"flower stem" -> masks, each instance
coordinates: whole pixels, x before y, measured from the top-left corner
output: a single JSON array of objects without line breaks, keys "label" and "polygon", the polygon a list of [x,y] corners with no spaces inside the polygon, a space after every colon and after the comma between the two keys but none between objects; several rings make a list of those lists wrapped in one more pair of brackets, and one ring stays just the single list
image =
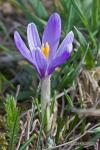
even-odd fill
[{"label": "flower stem", "polygon": [[42,118],[45,123],[45,125],[44,128],[45,126],[47,133],[49,131],[51,127],[50,120],[50,99],[51,89],[50,80],[50,76],[47,77],[41,80],[41,106],[42,114]]}]

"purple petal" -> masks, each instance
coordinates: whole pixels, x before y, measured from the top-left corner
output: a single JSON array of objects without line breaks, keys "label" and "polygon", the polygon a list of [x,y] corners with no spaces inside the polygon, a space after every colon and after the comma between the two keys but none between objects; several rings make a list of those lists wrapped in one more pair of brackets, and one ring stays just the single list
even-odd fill
[{"label": "purple petal", "polygon": [[50,56],[49,57],[50,59],[53,58],[55,52],[58,46],[60,38],[61,32],[61,21],[60,17],[57,13],[53,13],[55,14],[51,15],[51,17],[50,17],[48,22],[46,26],[43,34],[42,43],[44,43],[44,45],[47,41],[50,47]]},{"label": "purple petal", "polygon": [[32,60],[31,54],[29,50],[26,46],[21,37],[17,31],[15,31],[14,35],[14,39],[16,46],[23,56],[27,59],[32,63],[33,63]]},{"label": "purple petal", "polygon": [[38,71],[41,78],[45,77],[47,68],[47,61],[45,57],[41,51],[42,50],[38,49],[35,51],[35,56],[37,64],[39,71]]},{"label": "purple petal", "polygon": [[30,23],[30,25],[29,23],[27,29],[27,33],[28,43],[30,48],[32,51],[34,47],[40,47],[41,49],[41,44],[38,32],[36,27],[34,23]]},{"label": "purple petal", "polygon": [[72,43],[74,39],[74,35],[72,31],[70,31],[62,42],[60,46],[57,51],[56,57],[60,56],[64,51],[68,51],[66,52],[71,53],[72,51],[72,47],[73,49],[72,44]]},{"label": "purple petal", "polygon": [[30,62],[32,63],[40,75],[41,75],[39,68],[36,61],[35,52],[40,50],[37,50],[40,48],[35,48],[31,51],[29,51],[29,50],[26,46],[22,39],[17,31],[14,33],[14,39],[16,46],[24,57]]},{"label": "purple petal", "polygon": [[48,68],[48,75],[52,73],[55,69],[57,67],[65,62],[69,57],[70,56],[73,49],[73,45],[72,44],[74,37],[74,35],[72,31],[70,32],[69,32],[67,36],[66,36],[58,50],[56,55],[52,62],[51,63]]},{"label": "purple petal", "polygon": [[55,58],[49,66],[48,69],[48,75],[50,75],[55,69],[57,67],[62,64],[69,58],[70,54],[70,52],[69,54],[66,50],[65,52],[63,52],[61,56]]}]

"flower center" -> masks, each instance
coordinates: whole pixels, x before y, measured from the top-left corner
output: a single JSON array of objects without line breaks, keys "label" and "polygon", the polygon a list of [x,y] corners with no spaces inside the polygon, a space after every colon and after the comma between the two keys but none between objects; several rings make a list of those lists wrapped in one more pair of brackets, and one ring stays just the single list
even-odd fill
[{"label": "flower center", "polygon": [[46,58],[48,58],[50,49],[48,42],[46,42],[45,47],[43,43],[42,45],[42,51],[44,54]]}]

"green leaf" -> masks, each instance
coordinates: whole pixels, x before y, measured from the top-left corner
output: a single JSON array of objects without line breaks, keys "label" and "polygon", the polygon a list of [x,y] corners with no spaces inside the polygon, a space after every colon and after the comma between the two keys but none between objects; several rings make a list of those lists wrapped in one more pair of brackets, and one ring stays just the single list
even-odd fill
[{"label": "green leaf", "polygon": [[85,58],[85,62],[88,69],[92,69],[94,66],[94,62],[95,64],[94,59],[92,52],[90,48],[88,48],[88,50],[87,54]]},{"label": "green leaf", "polygon": [[75,150],[83,150],[84,149],[83,145],[79,145],[76,149],[75,147]]},{"label": "green leaf", "polygon": [[93,0],[92,8],[93,6],[92,11],[92,20],[93,24],[93,28],[95,31],[98,24],[98,19],[99,13],[100,1],[98,0]]},{"label": "green leaf", "polygon": [[80,42],[82,46],[87,47],[87,42],[85,38],[81,32],[74,26],[75,29],[79,39],[79,43]]},{"label": "green leaf", "polygon": [[68,21],[67,25],[68,23],[67,28],[68,33],[71,29],[72,24],[74,15],[73,12],[73,5],[71,3],[70,8],[68,17]]},{"label": "green leaf", "polygon": [[16,108],[16,104],[13,96],[9,95],[7,95],[5,105],[6,114],[7,118],[7,125],[8,131],[9,141],[9,145],[8,149],[10,150],[14,150],[15,149],[15,145],[17,141],[17,137],[19,129],[19,111],[17,107]]},{"label": "green leaf", "polygon": [[66,98],[66,99],[68,102],[71,108],[72,106],[73,108],[73,104],[72,100],[65,90],[64,89],[64,94]]},{"label": "green leaf", "polygon": [[7,31],[7,30],[4,23],[1,21],[0,22],[0,27],[4,32],[6,35]]},{"label": "green leaf", "polygon": [[87,49],[87,53],[85,57],[85,60],[84,60],[88,69],[89,69],[93,68],[94,64],[94,58],[92,53],[94,52],[88,47],[90,46],[87,46],[88,44],[85,38],[81,32],[75,27],[74,27],[77,33],[79,40],[79,41],[83,47],[81,48],[84,54],[85,54],[86,49]]},{"label": "green leaf", "polygon": [[40,0],[30,0],[28,1],[32,4],[33,8],[38,16],[42,18],[47,18],[48,16],[48,14],[44,6]]},{"label": "green leaf", "polygon": [[[72,26],[74,19],[73,19],[75,14],[73,13],[74,9],[73,11],[73,6],[70,0],[69,2],[69,6],[67,3],[69,10],[66,10],[65,8],[65,18],[66,16],[65,20],[64,27],[65,37],[66,35],[72,28]],[[68,15],[66,15],[66,14],[67,14]]]},{"label": "green leaf", "polygon": [[89,25],[88,19],[87,18],[80,7],[79,8],[78,1],[76,0],[72,0],[72,3],[74,7],[77,12],[77,13],[79,16],[82,22],[87,29],[89,33],[89,35],[93,43],[94,47],[96,47],[96,43],[93,33],[91,31],[91,27]]},{"label": "green leaf", "polygon": [[57,96],[54,95],[51,101],[50,109],[51,115],[54,111],[55,101],[55,97]]},{"label": "green leaf", "polygon": [[26,146],[30,146],[28,145],[33,141],[34,137],[33,135],[31,138],[24,143],[21,147],[21,148],[18,149],[20,150],[24,150],[28,147]]},{"label": "green leaf", "polygon": [[24,13],[24,14],[29,21],[34,21],[40,29],[44,29],[43,28],[45,24],[45,21],[37,16],[37,15],[34,14],[36,13],[30,12],[30,9],[26,7],[28,6],[24,3],[26,2],[22,0],[17,0],[16,2],[16,4],[14,0],[11,1],[20,7]]},{"label": "green leaf", "polygon": [[94,129],[91,131],[94,133],[99,133],[100,131],[100,127],[98,127]]},{"label": "green leaf", "polygon": [[55,141],[56,139],[56,144],[57,144],[60,138],[60,136],[62,129],[63,128],[65,124],[65,120],[67,120],[63,117],[60,117],[58,114],[57,119],[57,131]]},{"label": "green leaf", "polygon": [[87,26],[88,28],[88,22],[86,17],[81,9],[78,4],[78,1],[76,0],[72,0],[72,3],[78,14],[80,16],[81,20],[86,28]]},{"label": "green leaf", "polygon": [[77,114],[76,114],[70,126],[70,131],[78,124],[79,120],[79,118]]}]

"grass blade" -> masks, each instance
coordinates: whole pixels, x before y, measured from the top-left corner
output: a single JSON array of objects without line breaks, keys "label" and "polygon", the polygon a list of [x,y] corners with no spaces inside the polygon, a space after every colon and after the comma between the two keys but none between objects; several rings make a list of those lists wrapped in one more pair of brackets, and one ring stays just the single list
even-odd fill
[{"label": "grass blade", "polygon": [[29,147],[29,144],[33,141],[34,137],[33,135],[32,137],[23,144],[19,150],[25,150],[28,145]]},{"label": "grass blade", "polygon": [[92,12],[92,18],[93,26],[93,30],[96,30],[97,24],[98,26],[98,21],[99,9],[100,5],[98,4],[100,3],[99,0],[93,0],[93,4],[92,7],[93,5]]}]

